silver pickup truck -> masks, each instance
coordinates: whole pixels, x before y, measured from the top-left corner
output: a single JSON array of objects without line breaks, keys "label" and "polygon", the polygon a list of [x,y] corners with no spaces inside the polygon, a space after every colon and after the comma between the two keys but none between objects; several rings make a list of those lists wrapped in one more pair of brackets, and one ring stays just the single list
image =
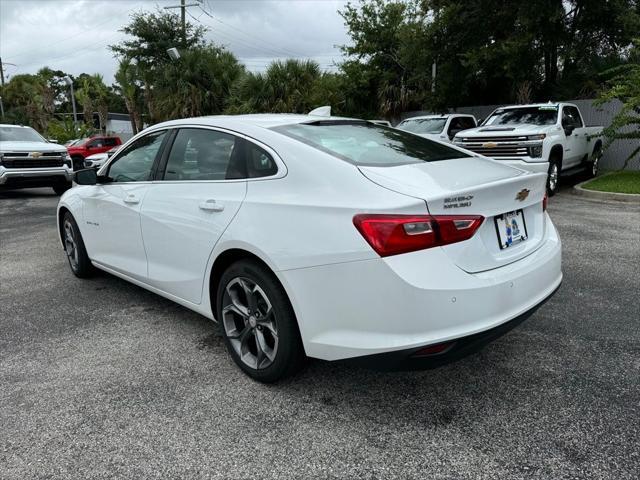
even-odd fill
[{"label": "silver pickup truck", "polygon": [[459,132],[454,139],[454,144],[493,159],[528,171],[549,173],[547,187],[550,196],[556,193],[559,182],[560,174],[570,174],[575,172],[584,171],[591,177],[597,174],[603,146],[601,137],[603,126],[586,126],[580,111],[576,105],[568,103],[544,103],[501,107],[492,112],[479,127]]},{"label": "silver pickup truck", "polygon": [[37,187],[51,187],[58,195],[70,188],[73,175],[72,161],[65,147],[57,144],[48,142],[32,128],[14,125],[0,124],[0,189],[11,189]]}]

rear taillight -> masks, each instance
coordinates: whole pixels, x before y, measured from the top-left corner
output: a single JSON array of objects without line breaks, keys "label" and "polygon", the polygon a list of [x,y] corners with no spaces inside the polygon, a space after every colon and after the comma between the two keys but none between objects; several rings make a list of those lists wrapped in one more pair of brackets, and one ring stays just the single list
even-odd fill
[{"label": "rear taillight", "polygon": [[387,256],[410,252],[458,242],[471,238],[475,233],[483,221],[483,216],[461,215],[397,215],[375,214],[361,214],[354,216],[353,221],[355,226],[365,239],[380,256]]},{"label": "rear taillight", "polygon": [[545,193],[543,199],[542,205],[543,211],[543,212],[547,210],[548,198],[548,196],[546,192]]}]

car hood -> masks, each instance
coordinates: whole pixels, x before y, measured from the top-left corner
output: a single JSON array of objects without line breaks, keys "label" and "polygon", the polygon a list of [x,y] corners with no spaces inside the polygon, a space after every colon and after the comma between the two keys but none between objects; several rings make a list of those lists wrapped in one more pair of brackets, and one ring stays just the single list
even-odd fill
[{"label": "car hood", "polygon": [[510,136],[545,133],[558,128],[554,125],[549,125],[543,126],[527,124],[522,124],[520,125],[507,125],[485,126],[466,130],[455,136],[458,138],[468,138],[494,136]]},{"label": "car hood", "polygon": [[10,141],[0,141],[0,152],[31,152],[35,151],[40,152],[67,152],[64,146],[56,144],[44,142],[32,142]]},{"label": "car hood", "polygon": [[87,157],[86,156],[86,160],[104,160],[108,158],[108,154],[105,152],[103,153],[99,153],[93,154]]}]

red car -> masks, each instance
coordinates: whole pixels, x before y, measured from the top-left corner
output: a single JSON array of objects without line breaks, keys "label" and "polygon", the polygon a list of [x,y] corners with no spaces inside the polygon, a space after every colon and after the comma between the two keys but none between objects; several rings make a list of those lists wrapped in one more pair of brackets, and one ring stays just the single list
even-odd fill
[{"label": "red car", "polygon": [[75,143],[67,149],[70,156],[73,162],[73,170],[79,170],[84,168],[84,158],[94,154],[106,152],[114,147],[121,145],[122,143],[121,139],[116,136],[95,136],[83,139]]}]

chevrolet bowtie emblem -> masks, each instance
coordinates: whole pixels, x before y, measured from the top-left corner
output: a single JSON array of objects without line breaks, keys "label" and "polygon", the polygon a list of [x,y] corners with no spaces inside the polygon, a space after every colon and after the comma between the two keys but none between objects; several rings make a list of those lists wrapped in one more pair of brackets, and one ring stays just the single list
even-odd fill
[{"label": "chevrolet bowtie emblem", "polygon": [[32,158],[40,158],[42,155],[42,153],[40,152],[31,152],[30,155]]},{"label": "chevrolet bowtie emblem", "polygon": [[497,143],[491,142],[485,142],[487,143],[483,143],[482,146],[484,148],[493,148],[497,147]]},{"label": "chevrolet bowtie emblem", "polygon": [[527,198],[530,192],[531,191],[525,188],[526,189],[523,189],[519,192],[516,195],[515,199],[522,202],[523,201]]}]

